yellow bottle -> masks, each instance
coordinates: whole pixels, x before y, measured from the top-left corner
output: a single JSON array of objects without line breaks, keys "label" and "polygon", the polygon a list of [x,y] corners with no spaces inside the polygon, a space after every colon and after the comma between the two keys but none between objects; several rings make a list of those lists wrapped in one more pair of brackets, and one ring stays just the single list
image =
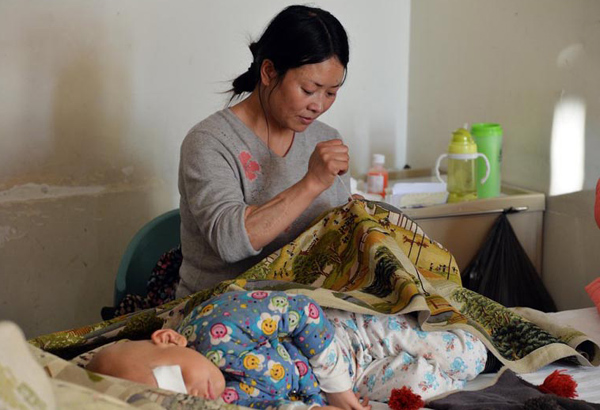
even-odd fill
[{"label": "yellow bottle", "polygon": [[464,128],[460,128],[453,132],[451,141],[449,145],[447,154],[442,154],[438,159],[436,165],[436,172],[439,180],[443,182],[439,174],[439,166],[443,157],[448,157],[448,171],[447,190],[449,194],[448,198],[448,202],[459,202],[477,199],[476,178],[476,158],[483,157],[487,166],[487,172],[485,177],[483,178],[482,183],[489,177],[489,161],[485,155],[477,152],[477,146],[469,132]]}]

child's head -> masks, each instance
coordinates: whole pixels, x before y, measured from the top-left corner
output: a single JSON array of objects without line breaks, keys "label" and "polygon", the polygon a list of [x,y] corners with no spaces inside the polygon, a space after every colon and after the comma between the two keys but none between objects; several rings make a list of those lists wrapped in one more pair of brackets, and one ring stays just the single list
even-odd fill
[{"label": "child's head", "polygon": [[189,394],[210,399],[215,399],[221,396],[225,387],[225,379],[218,367],[205,357],[193,349],[186,347],[187,341],[184,336],[171,329],[162,329],[154,332],[150,340],[130,341],[109,346],[99,351],[89,363],[87,369],[95,372],[117,377],[152,386],[159,387],[154,376],[153,369],[163,366],[180,366],[185,386]]}]

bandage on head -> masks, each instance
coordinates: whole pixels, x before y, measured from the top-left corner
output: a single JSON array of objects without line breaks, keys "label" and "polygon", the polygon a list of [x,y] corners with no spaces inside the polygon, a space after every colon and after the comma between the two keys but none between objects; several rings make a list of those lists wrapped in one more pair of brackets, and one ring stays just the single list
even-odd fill
[{"label": "bandage on head", "polygon": [[187,388],[186,388],[181,369],[180,365],[172,365],[170,366],[160,366],[153,369],[153,373],[155,378],[157,382],[158,387],[162,389],[174,391],[180,393],[187,393]]}]

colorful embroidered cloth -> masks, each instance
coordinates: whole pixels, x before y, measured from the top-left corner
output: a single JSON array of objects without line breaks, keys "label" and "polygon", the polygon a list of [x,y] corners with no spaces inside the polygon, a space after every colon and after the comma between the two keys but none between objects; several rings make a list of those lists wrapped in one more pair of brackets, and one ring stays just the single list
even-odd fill
[{"label": "colorful embroidered cloth", "polygon": [[324,306],[362,313],[411,313],[416,314],[424,330],[463,328],[477,335],[501,362],[517,373],[533,371],[558,359],[567,359],[587,366],[600,364],[600,348],[582,333],[573,329],[557,327],[541,313],[527,309],[519,310],[519,314],[461,286],[460,274],[453,256],[442,246],[425,235],[418,225],[403,214],[387,210],[374,203],[362,201],[352,201],[325,214],[295,240],[268,257],[236,279],[162,306],[79,329],[34,338],[31,343],[47,351],[65,357],[70,357],[115,339],[148,337],[151,332],[161,326],[175,328],[194,307],[211,296],[229,290],[283,290],[308,295]]}]

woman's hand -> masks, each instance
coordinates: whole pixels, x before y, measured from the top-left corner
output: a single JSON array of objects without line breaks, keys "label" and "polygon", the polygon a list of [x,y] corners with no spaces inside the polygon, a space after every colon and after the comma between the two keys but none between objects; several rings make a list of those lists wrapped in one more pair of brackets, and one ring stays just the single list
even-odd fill
[{"label": "woman's hand", "polygon": [[331,186],[338,175],[347,172],[349,162],[348,149],[339,138],[327,141],[320,142],[315,148],[309,160],[308,171],[304,178],[262,205],[251,205],[246,208],[244,216],[245,227],[252,247],[257,250],[269,244],[298,218],[320,194]]},{"label": "woman's hand", "polygon": [[349,160],[348,147],[338,138],[318,143],[310,157],[306,177],[315,189],[321,192],[329,188],[334,182],[336,177],[347,172],[349,165]]},{"label": "woman's hand", "polygon": [[370,410],[369,400],[366,396],[361,403],[359,399],[359,394],[351,391],[353,390],[347,390],[347,391],[335,393],[325,393],[328,401],[331,406],[345,410]]}]

